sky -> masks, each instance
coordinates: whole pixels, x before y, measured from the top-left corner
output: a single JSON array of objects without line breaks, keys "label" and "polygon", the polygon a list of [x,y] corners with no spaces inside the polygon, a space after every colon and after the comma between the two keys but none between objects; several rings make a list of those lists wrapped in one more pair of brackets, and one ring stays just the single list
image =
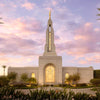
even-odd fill
[{"label": "sky", "polygon": [[1,16],[0,22],[2,22],[5,24],[0,24],[0,75],[3,75],[3,70],[2,66],[5,65],[7,66],[6,71],[6,75],[8,67],[22,67],[33,66],[37,67],[38,65],[38,58],[43,55],[45,42],[46,38],[46,33],[47,23],[49,16],[49,11],[51,8],[51,18],[53,22],[53,24],[55,39],[56,51],[58,56],[62,56],[62,63],[64,67],[88,67],[93,66],[94,69],[100,69],[100,21],[96,19],[100,17],[96,16],[99,12],[100,13],[96,8],[100,8],[100,0],[0,0],[0,18]]}]

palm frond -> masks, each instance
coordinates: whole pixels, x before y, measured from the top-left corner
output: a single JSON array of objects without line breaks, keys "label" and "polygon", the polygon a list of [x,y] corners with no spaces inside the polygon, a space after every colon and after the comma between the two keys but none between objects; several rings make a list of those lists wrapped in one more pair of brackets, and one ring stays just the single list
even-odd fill
[{"label": "palm frond", "polygon": [[5,24],[2,22],[0,22],[0,24]]},{"label": "palm frond", "polygon": [[100,14],[97,14],[97,16],[100,16]]},{"label": "palm frond", "polygon": [[99,10],[100,10],[100,8],[96,8]]},{"label": "palm frond", "polygon": [[98,19],[96,20],[100,20],[100,18]]}]

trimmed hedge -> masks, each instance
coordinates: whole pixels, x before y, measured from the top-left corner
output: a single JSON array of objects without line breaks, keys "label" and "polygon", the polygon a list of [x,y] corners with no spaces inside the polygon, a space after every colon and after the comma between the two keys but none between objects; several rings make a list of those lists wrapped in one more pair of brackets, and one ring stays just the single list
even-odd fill
[{"label": "trimmed hedge", "polygon": [[94,70],[94,78],[100,78],[100,70]]},{"label": "trimmed hedge", "polygon": [[91,79],[90,81],[92,84],[97,86],[100,85],[100,79]]}]

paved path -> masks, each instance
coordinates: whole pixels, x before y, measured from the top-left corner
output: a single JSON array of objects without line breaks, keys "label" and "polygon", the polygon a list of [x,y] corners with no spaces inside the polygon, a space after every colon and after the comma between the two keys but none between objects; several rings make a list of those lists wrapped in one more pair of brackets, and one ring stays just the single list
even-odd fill
[{"label": "paved path", "polygon": [[[66,91],[69,91],[67,92],[72,91],[75,93],[82,92],[80,93],[85,93],[93,95],[95,95],[95,91],[90,90],[93,88],[88,88],[78,89],[74,89],[66,88]],[[65,90],[63,88],[59,87],[45,87],[41,88],[38,88],[39,90],[42,89],[49,91],[50,89],[53,90]],[[25,94],[29,93],[29,89],[20,89],[15,90],[17,91],[21,91],[25,93]],[[34,91],[32,90],[36,90],[34,89],[30,89],[30,90]]]}]

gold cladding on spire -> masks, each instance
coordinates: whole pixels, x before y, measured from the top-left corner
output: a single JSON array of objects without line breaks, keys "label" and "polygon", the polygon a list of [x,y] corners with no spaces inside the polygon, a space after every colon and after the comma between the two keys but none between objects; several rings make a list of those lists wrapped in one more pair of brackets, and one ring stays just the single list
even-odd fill
[{"label": "gold cladding on spire", "polygon": [[49,12],[49,19],[51,19],[51,9]]}]

